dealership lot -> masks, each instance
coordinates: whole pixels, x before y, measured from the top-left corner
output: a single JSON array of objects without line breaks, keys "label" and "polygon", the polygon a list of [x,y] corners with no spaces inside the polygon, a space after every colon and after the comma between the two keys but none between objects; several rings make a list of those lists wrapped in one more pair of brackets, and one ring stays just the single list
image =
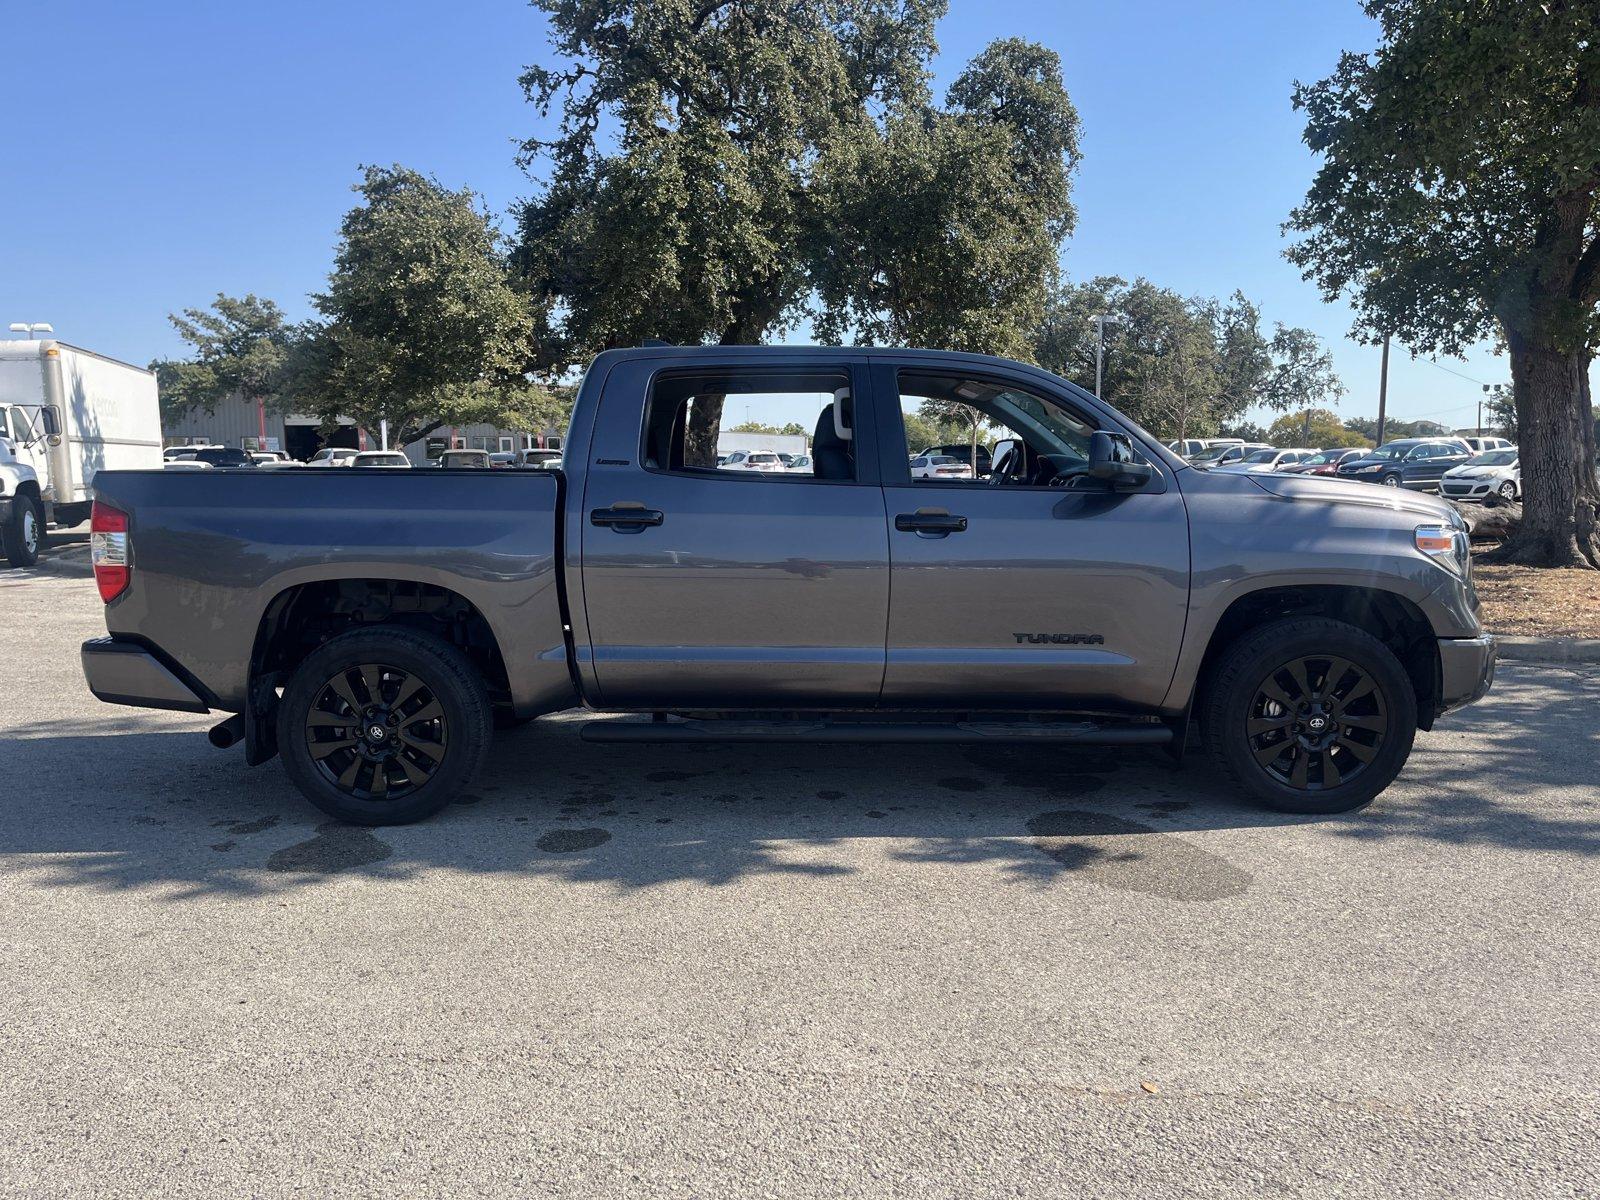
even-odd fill
[{"label": "dealership lot", "polygon": [[1294,819],[1240,804],[1202,761],[1176,772],[1158,754],[887,747],[603,747],[578,742],[575,721],[545,721],[505,736],[472,799],[423,825],[365,831],[323,823],[273,764],[255,771],[205,743],[206,718],[100,706],[82,688],[76,645],[103,628],[88,579],[0,570],[6,680],[0,702],[0,909],[4,909],[0,1180],[20,1193],[84,1195],[477,1192],[586,1196],[1060,1196],[1094,1191],[1139,1194],[1583,1195],[1600,1187],[1600,671],[1507,665],[1491,698],[1422,736],[1407,772],[1369,813]]}]

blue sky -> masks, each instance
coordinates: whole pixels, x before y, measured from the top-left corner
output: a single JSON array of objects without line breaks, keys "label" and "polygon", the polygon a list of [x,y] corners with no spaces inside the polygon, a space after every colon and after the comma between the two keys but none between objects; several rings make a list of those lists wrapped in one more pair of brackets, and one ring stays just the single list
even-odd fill
[{"label": "blue sky", "polygon": [[[538,127],[515,82],[523,66],[547,57],[541,16],[517,0],[460,0],[447,6],[403,0],[282,0],[270,5],[191,0],[57,0],[32,9],[0,83],[8,150],[0,203],[0,320],[50,320],[61,337],[137,363],[183,352],[164,315],[224,292],[270,295],[297,318],[310,313],[305,294],[321,287],[358,164],[399,162],[476,189],[499,212],[532,189],[514,161],[514,142]],[[1070,276],[1141,275],[1190,295],[1246,291],[1272,320],[1309,326],[1328,340],[1349,393],[1340,408],[1347,416],[1375,413],[1379,353],[1345,338],[1351,319],[1343,305],[1326,305],[1281,257],[1280,224],[1303,193],[1314,167],[1288,99],[1294,81],[1327,75],[1342,49],[1369,49],[1376,34],[1354,0],[1097,0],[1044,4],[994,0],[954,0],[940,30],[940,88],[991,39],[1018,34],[1043,41],[1063,55],[1067,85],[1084,121],[1083,162],[1075,189],[1081,220],[1063,258]],[[1390,412],[1470,425],[1482,382],[1507,381],[1509,368],[1486,347],[1468,359],[1435,365],[1397,352],[1391,362]]]}]

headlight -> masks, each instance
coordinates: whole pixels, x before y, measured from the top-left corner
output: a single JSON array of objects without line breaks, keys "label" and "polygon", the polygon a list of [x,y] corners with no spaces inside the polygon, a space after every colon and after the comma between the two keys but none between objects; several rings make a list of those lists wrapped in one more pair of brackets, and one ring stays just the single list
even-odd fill
[{"label": "headlight", "polygon": [[1452,525],[1419,525],[1414,532],[1414,543],[1417,549],[1454,573],[1464,577],[1468,574],[1470,559],[1470,547],[1465,529]]}]

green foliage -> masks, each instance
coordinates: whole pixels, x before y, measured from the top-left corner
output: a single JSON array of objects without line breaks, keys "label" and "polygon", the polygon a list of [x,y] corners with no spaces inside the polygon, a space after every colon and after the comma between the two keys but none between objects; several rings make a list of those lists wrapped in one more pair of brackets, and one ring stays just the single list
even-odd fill
[{"label": "green foliage", "polygon": [[497,229],[469,190],[450,191],[432,179],[406,169],[368,167],[357,189],[363,201],[346,215],[327,292],[313,298],[323,319],[306,327],[292,366],[288,388],[300,409],[330,418],[341,414],[372,430],[387,419],[392,444],[407,444],[441,426],[481,422],[534,429],[553,411],[548,393],[529,385],[524,373],[540,330],[539,309],[511,281]]},{"label": "green foliage", "polygon": [[810,431],[798,423],[790,422],[780,427],[772,424],[753,420],[747,420],[733,427],[729,432],[790,436],[809,436]]},{"label": "green foliage", "polygon": [[[1471,5],[1437,0],[1366,0],[1365,9],[1381,24],[1384,42],[1374,55],[1346,54],[1330,78],[1296,88],[1294,102],[1307,116],[1305,141],[1325,159],[1304,202],[1291,216],[1289,228],[1303,236],[1287,254],[1331,299],[1348,291],[1357,304],[1358,332],[1375,341],[1388,331],[1415,352],[1457,354],[1507,328],[1549,323],[1567,348],[1594,344],[1600,287],[1600,241],[1595,240],[1600,166],[1600,48],[1594,3],[1487,0]],[[1554,268],[1562,285],[1550,294],[1540,276]]]},{"label": "green foliage", "polygon": [[900,344],[1030,357],[1033,331],[1041,320],[1057,270],[1058,248],[1075,223],[1069,183],[1078,155],[1078,117],[1062,83],[1060,59],[1053,51],[1018,38],[993,42],[953,83],[944,109],[926,108],[893,116],[881,132],[868,126],[821,158],[817,178],[827,225],[816,245],[811,278],[822,307],[815,327],[821,340]]},{"label": "green foliage", "polygon": [[1595,0],[1366,0],[1365,9],[1381,26],[1382,42],[1372,54],[1346,54],[1329,78],[1295,89],[1295,105],[1307,115],[1305,141],[1324,161],[1287,227],[1300,238],[1286,253],[1331,299],[1348,293],[1357,311],[1356,334],[1375,342],[1388,332],[1416,353],[1461,354],[1477,342],[1497,336],[1510,351],[1527,505],[1508,557],[1534,565],[1600,565],[1600,496],[1589,461],[1594,443],[1588,425],[1587,370],[1600,338],[1600,18]]},{"label": "green foliage", "polygon": [[150,367],[156,372],[163,418],[173,419],[199,408],[212,415],[220,403],[235,398],[251,404],[275,395],[289,356],[292,332],[275,302],[251,294],[238,299],[219,293],[209,310],[189,308],[168,318],[194,353],[189,360],[157,360]]},{"label": "green foliage", "polygon": [[559,135],[523,144],[525,163],[550,170],[540,194],[521,209],[518,264],[533,288],[561,312],[561,341],[550,347],[553,362],[567,364],[601,348],[659,337],[676,343],[754,343],[813,315],[820,336],[1024,353],[1054,274],[1057,248],[1074,220],[1067,189],[1077,153],[1077,122],[1052,51],[1014,39],[995,43],[968,66],[939,107],[928,92],[934,24],[944,11],[944,0],[668,0],[646,6],[603,0],[541,0],[560,65],[528,68],[522,86],[543,112],[561,109]]},{"label": "green foliage", "polygon": [[[1325,404],[1336,404],[1346,391],[1334,370],[1331,356],[1317,337],[1308,330],[1278,324],[1270,346],[1271,366],[1262,385],[1260,402],[1270,409],[1279,412]],[[1330,441],[1329,446],[1342,444]]]},{"label": "green foliage", "polygon": [[[1384,442],[1409,438],[1443,436],[1450,432],[1448,427],[1437,422],[1424,419],[1409,421],[1388,417],[1384,423]],[[1344,419],[1342,424],[1345,429],[1359,436],[1364,441],[1370,444],[1377,441],[1377,418],[1350,417]]]},{"label": "green foliage", "polygon": [[1250,443],[1268,443],[1269,439],[1267,428],[1251,421],[1239,420],[1224,423],[1217,432],[1217,436],[1237,438]]},{"label": "green foliage", "polygon": [[1518,424],[1513,392],[1509,387],[1496,383],[1485,396],[1483,404],[1488,427],[1498,436],[1502,436],[1514,442],[1518,441]]},{"label": "green foliage", "polygon": [[1309,447],[1321,449],[1372,445],[1372,440],[1342,424],[1337,413],[1327,408],[1312,408],[1298,412],[1285,414],[1273,422],[1264,440],[1274,445],[1284,447]]},{"label": "green foliage", "polygon": [[1035,361],[1091,389],[1094,383],[1097,315],[1113,318],[1106,324],[1102,397],[1162,437],[1209,436],[1256,405],[1280,410],[1331,401],[1344,392],[1319,341],[1306,330],[1278,325],[1270,342],[1261,332],[1259,308],[1239,291],[1227,299],[1187,298],[1141,278],[1130,284],[1116,277],[1101,277],[1059,289],[1035,337]]}]

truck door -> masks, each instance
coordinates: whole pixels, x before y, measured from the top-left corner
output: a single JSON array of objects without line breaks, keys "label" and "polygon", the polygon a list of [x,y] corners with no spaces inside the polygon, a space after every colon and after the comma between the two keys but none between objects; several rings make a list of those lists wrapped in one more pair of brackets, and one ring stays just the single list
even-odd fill
[{"label": "truck door", "polygon": [[[866,379],[858,359],[762,355],[758,363],[709,368],[681,358],[624,359],[606,377],[583,470],[581,522],[567,525],[581,541],[582,603],[573,598],[575,640],[601,704],[619,707],[834,707],[876,704],[883,677],[889,570],[885,517],[871,422],[857,421],[855,399]],[[749,432],[802,431],[811,438],[811,465],[787,470],[775,454],[792,440],[719,468],[718,433],[738,426]]]},{"label": "truck door", "polygon": [[[1153,484],[1135,493],[1108,493],[1082,476],[1099,416],[1069,392],[1004,370],[932,369],[884,356],[873,367],[874,395],[891,399],[878,405],[891,565],[891,599],[883,704],[887,707],[962,707],[1028,710],[1073,708],[1148,709],[1163,701],[1175,668],[1187,615],[1189,550],[1186,509],[1169,469],[1159,463]],[[934,425],[938,441],[976,440],[989,470],[947,479],[911,479],[906,454],[922,449],[906,434]]]}]

